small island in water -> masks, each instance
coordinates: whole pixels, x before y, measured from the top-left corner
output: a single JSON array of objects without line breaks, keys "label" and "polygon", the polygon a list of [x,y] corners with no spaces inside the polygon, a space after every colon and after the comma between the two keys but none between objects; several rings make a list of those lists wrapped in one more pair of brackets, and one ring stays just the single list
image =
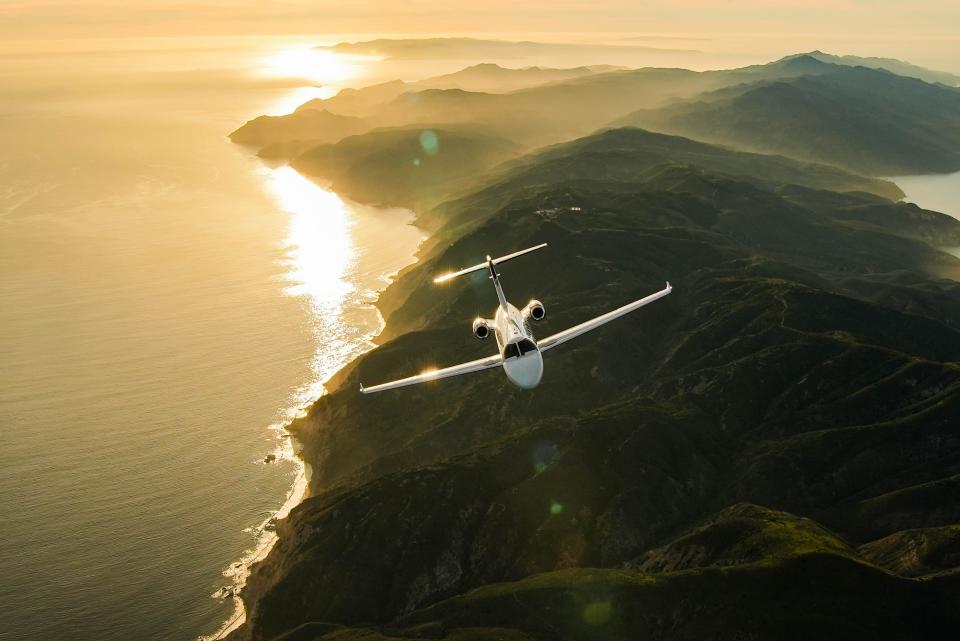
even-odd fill
[{"label": "small island in water", "polygon": [[[234,641],[421,639],[539,641],[558,639],[953,639],[960,624],[960,259],[944,249],[960,247],[960,220],[907,202],[893,175],[960,172],[960,78],[892,60],[829,55],[816,50],[749,67],[698,72],[674,68],[510,68],[486,63],[419,82],[392,81],[307,102],[290,115],[258,117],[230,136],[359,202],[411,208],[430,238],[377,303],[387,323],[378,345],[327,381],[328,393],[290,426],[312,471],[308,497],[277,524],[278,543],[253,569],[242,594],[247,621],[228,636]],[[358,384],[486,356],[491,348],[470,334],[469,321],[496,304],[484,278],[436,288],[433,275],[543,242],[551,247],[504,275],[514,300],[542,299],[548,316],[534,328],[548,335],[651,292],[670,280],[675,293],[657,304],[551,353],[543,384],[533,393],[517,389],[493,372],[362,397]],[[346,48],[407,56],[413,45],[379,42]]]}]

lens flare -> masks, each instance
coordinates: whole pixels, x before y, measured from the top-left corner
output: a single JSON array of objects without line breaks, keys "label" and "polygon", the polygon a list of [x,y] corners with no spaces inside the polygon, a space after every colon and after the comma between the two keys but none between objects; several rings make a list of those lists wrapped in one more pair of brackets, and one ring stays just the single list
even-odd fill
[{"label": "lens flare", "polygon": [[435,155],[439,150],[439,137],[433,130],[425,130],[420,134],[419,139],[420,145],[426,154],[431,155]]}]

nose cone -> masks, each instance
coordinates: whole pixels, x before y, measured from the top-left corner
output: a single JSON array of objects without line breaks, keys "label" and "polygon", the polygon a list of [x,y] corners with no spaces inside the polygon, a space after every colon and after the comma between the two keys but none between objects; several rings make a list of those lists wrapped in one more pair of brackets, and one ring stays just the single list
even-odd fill
[{"label": "nose cone", "polygon": [[534,351],[519,358],[514,358],[508,359],[503,363],[503,367],[507,376],[511,382],[524,389],[531,389],[536,387],[541,381],[543,370],[543,364],[541,355],[538,351]]}]

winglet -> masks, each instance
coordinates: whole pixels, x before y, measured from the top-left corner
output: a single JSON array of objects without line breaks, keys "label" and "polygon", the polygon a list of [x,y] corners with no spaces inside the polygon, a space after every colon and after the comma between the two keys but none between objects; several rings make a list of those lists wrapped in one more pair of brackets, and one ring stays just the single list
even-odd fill
[{"label": "winglet", "polygon": [[360,384],[359,383],[361,393],[366,393],[365,389],[361,381]]},{"label": "winglet", "polygon": [[669,282],[668,280],[666,283],[666,289],[671,292],[672,292],[672,287]]}]

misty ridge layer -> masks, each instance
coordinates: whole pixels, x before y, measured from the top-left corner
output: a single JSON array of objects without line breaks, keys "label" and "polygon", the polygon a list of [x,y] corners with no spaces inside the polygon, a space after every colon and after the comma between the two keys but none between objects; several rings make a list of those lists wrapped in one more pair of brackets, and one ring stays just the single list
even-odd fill
[{"label": "misty ridge layer", "polygon": [[[606,67],[504,69],[496,65],[480,65],[418,83],[388,82],[366,88],[346,90],[329,99],[308,101],[291,115],[257,118],[230,135],[235,141],[258,145],[262,156],[291,159],[319,144],[327,144],[381,127],[465,126],[530,149],[588,134],[603,127],[631,125],[756,151],[790,155],[802,160],[832,164],[860,173],[883,175],[960,170],[960,157],[955,151],[960,134],[960,89],[894,74],[881,65],[899,69],[898,61],[869,60],[870,66],[853,66],[849,59],[814,52],[785,58],[776,62],[730,70],[697,72],[680,69],[610,69]],[[488,91],[474,90],[482,84]]]},{"label": "misty ridge layer", "polygon": [[[850,162],[825,164],[794,156],[786,137],[768,155],[633,127],[603,128],[612,120],[685,94],[707,104],[779,84],[832,93],[831,109],[891,98],[878,115],[903,114],[898,141],[922,140],[930,125],[909,120],[920,115],[947,127],[953,89],[890,73],[800,57],[763,66],[702,74],[677,70],[610,71],[479,98],[464,90],[401,92],[367,113],[429,113],[429,127],[406,121],[299,150],[289,161],[359,200],[411,204],[432,236],[377,303],[388,322],[378,348],[355,360],[326,384],[329,390],[292,428],[312,469],[310,496],[278,525],[279,543],[254,569],[242,596],[249,616],[233,639],[329,639],[952,639],[960,621],[960,261],[942,248],[960,246],[960,221],[900,201],[895,184],[855,172]],[[517,390],[495,371],[364,397],[357,387],[490,354],[491,345],[471,337],[468,321],[496,304],[483,274],[438,289],[432,276],[485,255],[540,243],[551,244],[535,258],[503,270],[504,289],[516,304],[535,296],[546,304],[547,318],[532,329],[546,336],[672,283],[672,296],[548,354],[543,382],[534,393]],[[506,135],[533,116],[518,108],[509,123],[484,120],[508,103],[576,90],[591,105],[588,86],[604,95],[591,119],[541,111],[541,129],[526,140]],[[839,142],[880,163],[903,162],[896,146],[865,147],[857,128]],[[912,163],[933,162],[951,147],[947,135],[937,149],[920,148]],[[548,120],[558,138],[534,150]],[[454,121],[438,119],[441,103],[458,105]]]},{"label": "misty ridge layer", "polygon": [[960,170],[960,92],[914,79],[901,77],[886,71],[855,67],[848,67],[832,72],[738,85],[702,95],[693,101],[635,113],[619,120],[619,124],[631,124],[753,150],[782,153],[801,159],[830,163],[873,175],[890,175],[910,173],[950,172]]}]

